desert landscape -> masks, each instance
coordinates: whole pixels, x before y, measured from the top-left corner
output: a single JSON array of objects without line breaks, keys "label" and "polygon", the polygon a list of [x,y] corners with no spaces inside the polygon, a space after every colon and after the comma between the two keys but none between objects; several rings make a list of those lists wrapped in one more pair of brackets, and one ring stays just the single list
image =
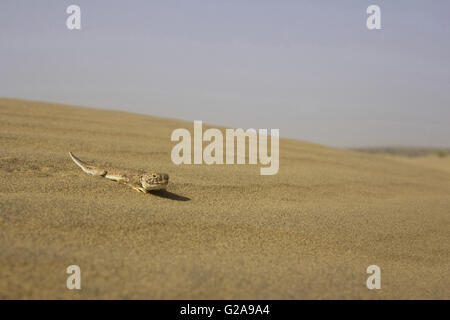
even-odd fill
[{"label": "desert landscape", "polygon": [[[256,165],[174,165],[169,157],[174,143],[170,141],[171,132],[177,128],[192,128],[192,123],[137,114],[4,98],[0,103],[0,299],[378,299],[450,299],[450,157],[431,154],[416,157],[362,152],[326,147],[292,139],[280,139],[280,167],[277,175],[261,176]],[[171,176],[167,192],[150,194],[139,193],[123,185],[83,173],[69,158],[69,151],[94,164],[166,172]],[[66,268],[72,264],[81,266],[82,290],[68,290]],[[373,264],[380,266],[382,290],[368,290],[366,267]]]}]

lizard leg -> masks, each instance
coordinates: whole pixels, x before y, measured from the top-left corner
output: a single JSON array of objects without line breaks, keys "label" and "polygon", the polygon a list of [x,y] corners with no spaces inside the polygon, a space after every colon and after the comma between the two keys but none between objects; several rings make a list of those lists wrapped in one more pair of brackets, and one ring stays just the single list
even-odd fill
[{"label": "lizard leg", "polygon": [[[90,171],[88,173],[95,176],[100,176],[104,177],[105,176],[107,172],[104,170],[103,169],[91,168],[87,167],[89,168],[86,169]],[[87,172],[86,170],[85,172]]]},{"label": "lizard leg", "polygon": [[128,187],[129,186],[135,190],[139,192],[148,193],[148,191],[142,187],[137,185],[127,183]]},{"label": "lizard leg", "polygon": [[134,188],[137,190],[144,193],[148,193],[149,192],[145,189],[141,187],[136,187],[138,188]]}]

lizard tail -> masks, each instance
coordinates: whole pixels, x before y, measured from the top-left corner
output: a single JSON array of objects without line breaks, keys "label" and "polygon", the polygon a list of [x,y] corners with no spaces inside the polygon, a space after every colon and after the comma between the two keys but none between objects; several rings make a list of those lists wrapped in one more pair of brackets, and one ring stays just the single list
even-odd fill
[{"label": "lizard tail", "polygon": [[93,175],[97,175],[102,176],[106,174],[106,171],[89,165],[75,156],[72,152],[69,152],[69,154],[72,160],[86,173]]}]

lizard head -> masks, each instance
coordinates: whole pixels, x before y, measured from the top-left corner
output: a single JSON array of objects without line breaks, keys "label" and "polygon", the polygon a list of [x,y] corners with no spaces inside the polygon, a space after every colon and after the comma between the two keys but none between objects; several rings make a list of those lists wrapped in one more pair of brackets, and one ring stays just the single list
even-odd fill
[{"label": "lizard head", "polygon": [[167,187],[169,178],[168,174],[158,173],[150,173],[148,174],[143,174],[141,177],[141,184],[143,188],[149,191],[152,190],[157,190],[164,189]]}]

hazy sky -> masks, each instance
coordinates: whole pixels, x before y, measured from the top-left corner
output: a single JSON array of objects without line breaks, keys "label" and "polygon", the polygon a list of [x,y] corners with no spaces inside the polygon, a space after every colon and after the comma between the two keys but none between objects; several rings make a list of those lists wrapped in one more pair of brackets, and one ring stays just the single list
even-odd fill
[{"label": "hazy sky", "polygon": [[[67,1],[34,1],[0,0],[0,96],[42,100],[121,110],[243,128],[280,128],[280,135],[340,147],[401,145],[450,147],[450,1],[399,1],[362,0],[344,1],[264,1],[258,0],[112,1],[79,0]],[[369,31],[366,26],[366,8],[371,4],[380,5],[382,30]],[[81,30],[67,30],[66,25],[66,7],[74,3],[81,7]]]}]

